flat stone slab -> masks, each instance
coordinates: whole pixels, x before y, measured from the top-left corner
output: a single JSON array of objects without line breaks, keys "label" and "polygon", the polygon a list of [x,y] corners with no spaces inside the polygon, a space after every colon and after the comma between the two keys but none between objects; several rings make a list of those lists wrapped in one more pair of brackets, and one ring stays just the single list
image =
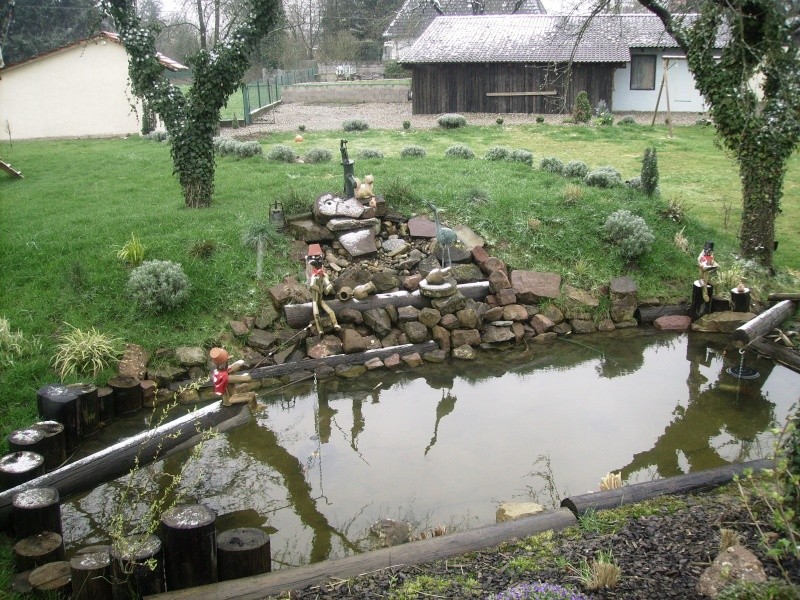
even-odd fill
[{"label": "flat stone slab", "polygon": [[293,220],[287,223],[287,232],[297,240],[308,243],[334,240],[335,235],[328,228],[318,224],[311,218],[301,219]]},{"label": "flat stone slab", "polygon": [[380,227],[380,221],[376,218],[367,219],[345,218],[332,218],[326,225],[327,228],[334,232],[349,231],[366,228]]},{"label": "flat stone slab", "polygon": [[691,325],[692,331],[719,333],[731,333],[755,317],[753,313],[727,312],[712,313],[703,316]]},{"label": "flat stone slab", "polygon": [[496,522],[499,523],[537,514],[545,511],[544,506],[533,502],[521,503],[508,502],[500,505],[496,512]]},{"label": "flat stone slab", "polygon": [[534,304],[543,299],[556,299],[560,297],[561,276],[555,273],[515,270],[511,272],[511,285],[515,292],[519,302],[527,304]]},{"label": "flat stone slab", "polygon": [[318,197],[315,201],[313,207],[313,213],[319,220],[324,221],[336,217],[359,219],[364,212],[365,207],[359,200],[352,198],[345,200],[333,194],[327,193]]},{"label": "flat stone slab", "polygon": [[376,253],[377,249],[375,243],[375,237],[371,229],[364,229],[345,233],[339,236],[339,241],[344,249],[353,257],[357,257],[370,254]]},{"label": "flat stone slab", "polygon": [[681,331],[679,332],[687,331],[691,325],[691,318],[688,316],[681,316],[675,315],[673,316],[663,316],[656,319],[653,324],[656,329],[664,331]]},{"label": "flat stone slab", "polygon": [[458,224],[452,228],[456,233],[459,239],[467,249],[471,250],[477,246],[482,247],[485,245],[485,240],[466,225]]},{"label": "flat stone slab", "polygon": [[422,216],[416,216],[409,219],[408,223],[409,235],[413,238],[435,238],[436,234],[436,228],[435,223],[426,217]]},{"label": "flat stone slab", "polygon": [[611,294],[621,295],[636,294],[638,293],[638,287],[635,281],[631,278],[627,276],[622,276],[620,277],[612,278],[610,283],[609,290]]},{"label": "flat stone slab", "polygon": [[406,252],[410,249],[410,245],[403,239],[387,239],[382,244],[382,249],[386,252],[387,256],[392,257]]}]

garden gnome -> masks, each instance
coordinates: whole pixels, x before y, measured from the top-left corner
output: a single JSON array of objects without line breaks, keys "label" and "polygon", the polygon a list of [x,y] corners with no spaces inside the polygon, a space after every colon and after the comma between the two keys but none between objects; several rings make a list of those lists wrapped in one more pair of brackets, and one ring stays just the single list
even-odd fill
[{"label": "garden gnome", "polygon": [[214,389],[216,395],[221,396],[223,404],[227,406],[234,404],[245,403],[255,404],[255,392],[232,393],[229,384],[251,381],[251,376],[247,373],[235,374],[244,364],[243,360],[236,361],[228,366],[229,354],[224,348],[215,347],[210,350],[209,354],[211,359],[214,364],[214,369],[212,373],[212,381]]},{"label": "garden gnome", "polygon": [[709,277],[712,272],[716,271],[719,267],[715,260],[713,252],[714,248],[714,242],[708,241],[698,257],[698,264],[700,276],[700,280],[702,284],[702,288],[703,298],[705,302],[709,301],[708,289],[707,289]]},{"label": "garden gnome", "polygon": [[309,247],[309,253],[306,258],[307,264],[307,284],[311,293],[312,299],[312,309],[314,322],[319,335],[323,333],[323,329],[320,317],[320,309],[324,310],[330,319],[335,330],[340,330],[341,326],[338,323],[335,313],[325,301],[323,295],[333,293],[333,286],[323,266],[323,262],[321,249],[317,250],[320,245],[314,244]]}]

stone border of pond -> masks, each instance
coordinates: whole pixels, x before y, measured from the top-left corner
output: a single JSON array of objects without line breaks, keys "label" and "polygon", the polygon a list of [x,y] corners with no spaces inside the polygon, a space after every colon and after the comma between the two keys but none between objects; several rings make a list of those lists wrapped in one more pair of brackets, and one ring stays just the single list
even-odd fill
[{"label": "stone border of pond", "polygon": [[665,495],[683,494],[711,489],[729,483],[748,468],[757,471],[772,468],[772,460],[758,460],[660,480],[635,484],[612,490],[587,494],[563,499],[560,508],[502,523],[483,526],[463,532],[416,541],[351,556],[255,576],[145,597],[145,600],[254,600],[318,585],[335,584],[357,576],[385,569],[432,562],[496,546],[506,541],[527,537],[547,531],[558,531],[577,524],[579,516],[589,509],[600,510],[618,507]]}]

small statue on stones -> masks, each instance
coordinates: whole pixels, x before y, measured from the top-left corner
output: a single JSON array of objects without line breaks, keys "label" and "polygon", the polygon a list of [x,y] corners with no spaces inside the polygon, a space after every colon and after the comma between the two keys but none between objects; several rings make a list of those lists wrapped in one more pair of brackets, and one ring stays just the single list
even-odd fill
[{"label": "small statue on stones", "polygon": [[700,279],[702,283],[703,298],[705,302],[709,302],[709,297],[707,288],[709,280],[711,274],[719,269],[719,266],[716,262],[714,256],[714,241],[707,241],[698,258],[698,263]]},{"label": "small statue on stones", "polygon": [[251,377],[248,373],[234,374],[245,364],[242,359],[229,364],[229,354],[224,348],[215,347],[210,350],[209,355],[215,366],[211,376],[215,394],[222,397],[223,404],[227,406],[234,404],[244,403],[255,404],[255,392],[248,392],[232,393],[229,384],[241,383],[251,381]]},{"label": "small statue on stones", "polygon": [[309,253],[306,258],[307,266],[307,284],[312,296],[312,308],[314,323],[317,329],[318,334],[322,335],[323,329],[320,317],[320,309],[324,310],[330,319],[334,329],[338,331],[342,328],[338,323],[335,312],[330,307],[324,300],[324,295],[332,293],[334,288],[323,266],[323,257],[321,250],[317,253],[314,247],[319,245],[314,245],[309,247]]},{"label": "small statue on stones", "polygon": [[365,176],[364,180],[362,181],[355,177],[356,190],[355,191],[355,197],[360,200],[365,201],[365,200],[370,201],[372,206],[374,206],[374,200],[375,196],[374,189],[374,178],[371,174]]}]

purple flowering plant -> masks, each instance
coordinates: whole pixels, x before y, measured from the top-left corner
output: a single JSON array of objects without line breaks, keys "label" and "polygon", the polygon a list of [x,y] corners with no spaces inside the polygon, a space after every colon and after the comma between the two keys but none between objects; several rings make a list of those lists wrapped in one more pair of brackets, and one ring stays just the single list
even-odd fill
[{"label": "purple flowering plant", "polygon": [[573,590],[554,584],[537,582],[535,583],[521,583],[497,594],[489,596],[486,600],[591,600],[591,598]]}]

